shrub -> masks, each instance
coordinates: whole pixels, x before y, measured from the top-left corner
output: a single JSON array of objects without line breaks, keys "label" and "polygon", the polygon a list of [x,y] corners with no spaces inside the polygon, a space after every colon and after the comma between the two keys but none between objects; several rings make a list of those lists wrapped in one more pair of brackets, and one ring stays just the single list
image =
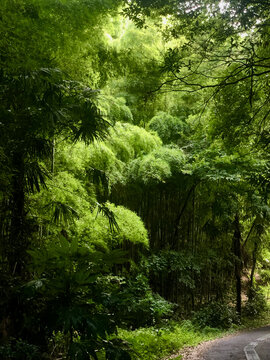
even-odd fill
[{"label": "shrub", "polygon": [[120,305],[119,303],[121,313],[125,320],[126,325],[133,328],[150,325],[159,324],[163,318],[172,316],[175,305],[167,301],[159,295],[152,292],[146,277],[142,275],[138,275],[135,279],[129,279],[126,283],[124,290],[123,288],[122,298],[124,299]]},{"label": "shrub", "polygon": [[226,304],[223,304],[219,302],[212,302],[200,310],[194,315],[193,319],[193,323],[201,328],[209,327],[214,328],[226,329],[230,328],[233,323],[238,323],[239,321],[238,317],[235,310]]},{"label": "shrub", "polygon": [[255,288],[250,288],[248,296],[248,300],[243,310],[243,314],[248,317],[254,317],[259,315],[263,313],[267,308],[267,304],[266,300],[264,296],[260,290]]},{"label": "shrub", "polygon": [[19,339],[19,340],[14,339],[10,339],[10,341],[4,345],[0,346],[0,358],[3,360],[35,360],[40,359],[40,354],[39,349],[37,346],[28,343]]},{"label": "shrub", "polygon": [[263,285],[268,285],[268,284],[270,281],[270,269],[264,269],[260,271],[261,283]]},{"label": "shrub", "polygon": [[[79,244],[77,240],[68,241],[64,236],[40,248],[37,247],[29,252],[32,257],[31,271],[35,273],[36,278],[25,285],[22,294],[25,300],[25,307],[27,311],[28,331],[32,331],[31,336],[37,335],[48,343],[55,334],[63,334],[65,342],[64,354],[68,354],[68,358],[73,360],[84,359],[96,359],[96,351],[104,351],[108,359],[129,360],[127,346],[118,339],[108,343],[107,336],[116,334],[116,320],[111,308],[111,303],[114,297],[112,292],[119,294],[118,277],[109,276],[114,265],[121,264],[126,260],[122,251],[112,251],[105,253],[89,250],[88,246]],[[30,312],[33,303],[43,304],[34,311]],[[39,324],[39,329],[33,329],[35,323]],[[58,336],[60,347],[62,338]],[[117,357],[113,357],[112,353],[117,353]],[[16,360],[25,360],[17,357]],[[113,280],[117,284],[112,284]]]},{"label": "shrub", "polygon": [[186,125],[180,118],[174,117],[167,113],[163,112],[159,112],[156,116],[153,117],[149,123],[149,128],[152,130],[156,131],[163,142],[165,144],[173,143],[179,141],[183,135]]}]

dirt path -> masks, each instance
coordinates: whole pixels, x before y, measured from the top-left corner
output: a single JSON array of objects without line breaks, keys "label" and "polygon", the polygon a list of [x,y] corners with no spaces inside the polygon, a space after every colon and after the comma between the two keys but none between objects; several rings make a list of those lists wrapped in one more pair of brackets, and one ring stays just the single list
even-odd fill
[{"label": "dirt path", "polygon": [[245,331],[234,335],[227,336],[223,338],[202,343],[194,349],[187,349],[181,353],[183,356],[183,360],[270,360],[270,338],[266,336],[270,334],[270,326],[266,326],[261,328],[249,331]]}]

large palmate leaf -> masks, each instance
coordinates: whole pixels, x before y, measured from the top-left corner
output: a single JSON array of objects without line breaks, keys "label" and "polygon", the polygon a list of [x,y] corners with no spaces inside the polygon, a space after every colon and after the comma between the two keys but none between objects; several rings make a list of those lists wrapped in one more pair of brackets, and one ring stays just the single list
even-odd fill
[{"label": "large palmate leaf", "polygon": [[46,189],[46,181],[49,177],[50,179],[50,174],[45,167],[40,164],[36,161],[31,161],[33,162],[27,162],[24,167],[25,171],[25,176],[26,188],[27,192],[34,192],[35,190],[39,192],[41,187],[45,187]]}]

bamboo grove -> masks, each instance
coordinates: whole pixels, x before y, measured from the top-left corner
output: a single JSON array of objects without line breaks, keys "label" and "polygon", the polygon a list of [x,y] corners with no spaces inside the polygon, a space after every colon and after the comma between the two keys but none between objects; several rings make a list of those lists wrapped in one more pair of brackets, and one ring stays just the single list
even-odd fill
[{"label": "bamboo grove", "polygon": [[222,304],[233,312],[235,321],[240,323],[242,314],[254,316],[265,303],[260,286],[267,286],[270,279],[269,206],[270,82],[269,2],[253,0],[230,1],[202,0],[181,1],[141,0],[2,0],[0,6],[0,166],[0,256],[1,264],[0,305],[0,356],[4,359],[93,359],[124,360],[136,358],[128,344],[117,335],[119,328],[129,329],[160,324],[166,319],[189,318],[211,304]]}]

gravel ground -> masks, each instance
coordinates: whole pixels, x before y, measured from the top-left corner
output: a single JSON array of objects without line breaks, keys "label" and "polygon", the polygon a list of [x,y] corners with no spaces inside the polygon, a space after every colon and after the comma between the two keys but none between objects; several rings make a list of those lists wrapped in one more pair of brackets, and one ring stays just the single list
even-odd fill
[{"label": "gravel ground", "polygon": [[[162,360],[166,360],[177,359],[181,354],[183,360],[204,360],[202,356],[202,353],[208,350],[218,339],[216,339],[212,340],[203,342],[197,346],[195,347],[187,347],[181,350],[177,353],[168,357],[167,357]],[[231,336],[233,335],[228,335]]]}]

